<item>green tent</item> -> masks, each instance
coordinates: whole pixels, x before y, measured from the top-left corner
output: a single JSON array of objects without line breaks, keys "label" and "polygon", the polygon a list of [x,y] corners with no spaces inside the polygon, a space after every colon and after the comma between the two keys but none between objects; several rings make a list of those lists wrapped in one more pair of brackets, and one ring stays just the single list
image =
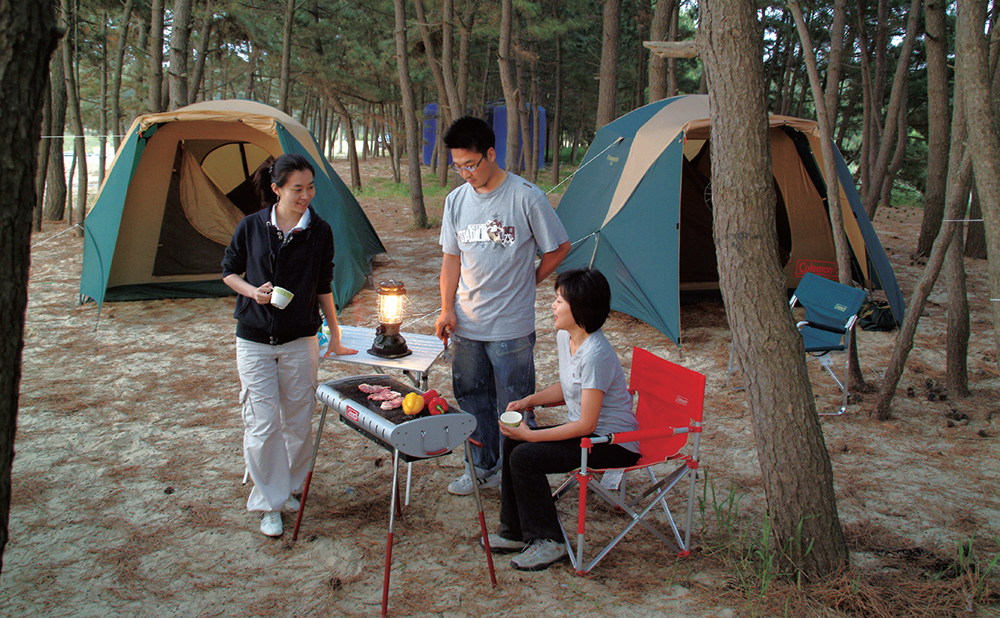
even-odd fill
[{"label": "green tent", "polygon": [[334,301],[342,309],[364,285],[366,276],[371,274],[371,258],[386,251],[357,201],[323,156],[312,134],[295,119],[269,106],[246,100],[200,102],[171,112],[143,116],[136,119],[122,143],[85,224],[84,256],[80,287],[80,302],[93,299],[100,307],[103,301],[221,296],[233,293],[221,280],[223,254],[240,219],[262,207],[252,188],[251,175],[267,157],[296,152],[310,160],[316,170],[314,210],[333,227],[335,243]]},{"label": "green tent", "polygon": [[[707,95],[688,95],[658,101],[631,112],[600,129],[556,211],[568,232],[573,248],[558,270],[590,266],[600,268],[612,285],[612,308],[647,322],[678,343],[680,339],[680,292],[719,289],[712,220],[710,120]],[[794,289],[803,275],[811,272],[837,281],[838,269],[829,217],[818,130],[815,121],[772,115],[769,128],[777,203],[776,232],[788,289]],[[845,228],[851,247],[853,278],[867,289],[884,289],[898,324],[902,319],[905,304],[889,261],[863,208],[848,169],[839,152],[834,147]]]}]

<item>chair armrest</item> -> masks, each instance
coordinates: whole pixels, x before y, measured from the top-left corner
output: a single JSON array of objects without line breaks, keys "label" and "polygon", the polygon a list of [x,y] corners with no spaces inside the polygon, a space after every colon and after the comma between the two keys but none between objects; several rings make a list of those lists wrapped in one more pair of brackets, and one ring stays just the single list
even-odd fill
[{"label": "chair armrest", "polygon": [[585,437],[581,439],[581,447],[586,449],[595,444],[605,443],[616,444],[660,438],[669,437],[683,433],[696,433],[701,431],[701,427],[682,427],[678,428],[668,427],[661,428],[623,432],[597,437]]},{"label": "chair armrest", "polygon": [[796,325],[800,330],[804,326],[808,326],[815,329],[837,334],[844,334],[847,330],[841,326],[833,326],[804,320],[797,323]]}]

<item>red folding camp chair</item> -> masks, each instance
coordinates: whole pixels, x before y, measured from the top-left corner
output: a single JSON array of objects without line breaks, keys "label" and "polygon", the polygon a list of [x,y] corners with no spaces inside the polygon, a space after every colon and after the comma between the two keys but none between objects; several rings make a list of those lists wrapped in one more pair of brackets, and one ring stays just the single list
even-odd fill
[{"label": "red folding camp chair", "polygon": [[[660,358],[645,350],[634,347],[629,390],[638,394],[636,413],[639,429],[595,438],[587,437],[581,440],[581,467],[558,487],[554,495],[556,501],[567,495],[574,486],[579,485],[577,540],[575,551],[564,526],[560,523],[572,564],[578,574],[588,573],[635,525],[640,524],[681,556],[690,554],[690,535],[694,508],[699,445],[704,401],[705,376]],[[638,442],[641,456],[638,462],[623,472],[645,469],[651,481],[635,498],[627,501],[624,489],[620,492],[607,489],[599,482],[592,482],[594,473],[608,473],[612,470],[594,470],[587,467],[588,450],[592,444]],[[590,562],[584,562],[587,503],[588,491],[592,491],[609,503],[623,510],[629,517],[627,524]],[[687,478],[687,506],[682,530],[678,525],[664,497]],[[646,518],[658,503],[662,506],[676,544]],[[675,469],[662,479],[657,479],[651,467],[658,464],[676,465]]]}]

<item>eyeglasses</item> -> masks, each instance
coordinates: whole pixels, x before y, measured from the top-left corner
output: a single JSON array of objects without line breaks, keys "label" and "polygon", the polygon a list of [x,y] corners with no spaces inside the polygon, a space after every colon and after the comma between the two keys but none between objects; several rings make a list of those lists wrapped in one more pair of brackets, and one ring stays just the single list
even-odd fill
[{"label": "eyeglasses", "polygon": [[469,172],[475,172],[480,165],[484,159],[485,155],[484,153],[480,158],[474,165],[470,166],[460,166],[455,164],[451,165],[451,169],[455,172],[460,174],[464,171]]}]

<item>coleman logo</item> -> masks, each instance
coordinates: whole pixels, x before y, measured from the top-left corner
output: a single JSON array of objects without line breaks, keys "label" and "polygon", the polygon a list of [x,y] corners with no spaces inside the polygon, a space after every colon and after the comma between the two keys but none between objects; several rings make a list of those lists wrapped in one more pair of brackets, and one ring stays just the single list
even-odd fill
[{"label": "coleman logo", "polygon": [[834,306],[835,310],[842,313],[846,311],[847,310],[847,306],[839,303]]},{"label": "coleman logo", "polygon": [[346,413],[345,414],[350,421],[359,422],[359,418],[360,416],[358,411],[348,405],[346,409]]},{"label": "coleman logo", "polygon": [[618,162],[619,161],[619,157],[608,155],[607,158],[608,161],[613,164]]},{"label": "coleman logo", "polygon": [[675,400],[676,403],[682,406],[686,406],[688,403],[688,399],[682,396],[678,395]]},{"label": "coleman logo", "polygon": [[823,261],[811,260],[800,260],[796,262],[794,273],[796,277],[800,278],[809,272],[835,281],[838,280],[838,269],[836,263]]}]

